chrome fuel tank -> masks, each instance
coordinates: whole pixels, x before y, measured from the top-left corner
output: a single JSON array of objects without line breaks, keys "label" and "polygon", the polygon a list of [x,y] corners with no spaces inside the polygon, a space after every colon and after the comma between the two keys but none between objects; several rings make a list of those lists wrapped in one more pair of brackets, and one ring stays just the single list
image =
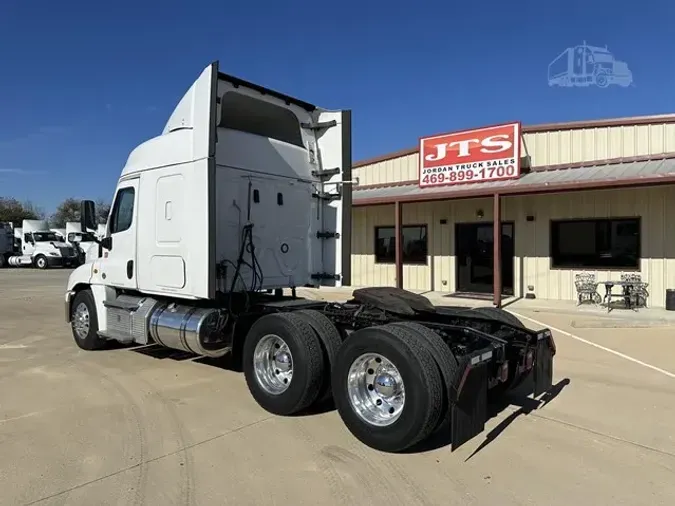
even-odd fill
[{"label": "chrome fuel tank", "polygon": [[218,309],[187,306],[172,303],[160,305],[152,314],[149,325],[150,335],[155,342],[169,348],[181,350],[199,355],[211,357],[220,357],[230,351],[230,347],[219,341],[223,318],[225,314],[222,310]]}]

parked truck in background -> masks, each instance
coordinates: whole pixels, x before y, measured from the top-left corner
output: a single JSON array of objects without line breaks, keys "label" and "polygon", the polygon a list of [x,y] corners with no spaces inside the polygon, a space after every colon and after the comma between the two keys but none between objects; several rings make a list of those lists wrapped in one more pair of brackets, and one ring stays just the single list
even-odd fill
[{"label": "parked truck in background", "polygon": [[66,235],[67,235],[66,230],[65,228],[51,228],[50,231],[56,234],[59,239],[63,242],[67,242]]},{"label": "parked truck in background", "polygon": [[0,222],[0,268],[7,267],[9,258],[13,255],[15,250],[14,245],[14,231],[12,223],[4,222]]},{"label": "parked truck in background", "polygon": [[66,244],[58,234],[50,230],[45,220],[23,220],[21,229],[16,229],[19,233],[21,242],[19,251],[8,259],[8,265],[13,266],[33,266],[40,269],[57,266],[73,266],[77,264],[77,254],[74,248]]},{"label": "parked truck in background", "polygon": [[[161,134],[137,146],[129,156],[118,182],[104,238],[99,240],[99,256],[71,272],[65,295],[65,316],[77,345],[84,350],[103,349],[110,340],[139,345],[152,343],[216,359],[231,352],[241,364],[249,390],[261,407],[278,415],[293,415],[332,397],[345,426],[363,443],[384,451],[402,451],[422,441],[443,426],[450,430],[453,449],[484,430],[488,394],[498,397],[532,376],[535,396],[550,390],[555,346],[550,330],[529,331],[516,317],[498,308],[467,309],[435,307],[424,297],[399,289],[383,287],[356,289],[346,303],[298,299],[296,287],[349,286],[351,203],[351,111],[331,111],[220,72],[215,62],[202,72],[175,108]],[[82,230],[94,231],[96,214],[93,201],[82,201]],[[280,289],[290,289],[291,295],[280,295]]]},{"label": "parked truck in background", "polygon": [[16,254],[20,254],[22,248],[23,240],[23,228],[19,227],[15,227],[14,230],[14,253]]},{"label": "parked truck in background", "polygon": [[79,261],[80,263],[84,263],[87,257],[88,252],[92,247],[96,249],[98,248],[96,241],[95,232],[82,231],[80,222],[67,222],[65,232],[66,242],[77,250]]}]

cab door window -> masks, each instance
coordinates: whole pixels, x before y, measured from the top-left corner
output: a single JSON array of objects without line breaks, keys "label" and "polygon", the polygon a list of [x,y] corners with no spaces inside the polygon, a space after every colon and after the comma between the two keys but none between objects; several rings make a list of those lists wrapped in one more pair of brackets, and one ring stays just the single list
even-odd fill
[{"label": "cab door window", "polygon": [[122,188],[118,193],[111,216],[110,233],[113,234],[125,231],[131,227],[133,220],[135,193],[134,187]]}]

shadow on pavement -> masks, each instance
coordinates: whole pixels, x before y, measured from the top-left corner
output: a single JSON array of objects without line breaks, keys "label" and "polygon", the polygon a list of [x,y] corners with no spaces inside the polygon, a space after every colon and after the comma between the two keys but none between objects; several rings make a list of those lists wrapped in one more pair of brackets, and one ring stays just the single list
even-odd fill
[{"label": "shadow on pavement", "polygon": [[[466,460],[467,461],[486,447],[492,442],[512,423],[518,418],[543,407],[557,397],[566,386],[570,384],[570,378],[565,378],[554,385],[537,400],[518,393],[519,389],[505,396],[501,401],[493,403],[488,406],[488,420],[494,418],[510,406],[519,406],[517,410],[510,414],[486,435],[484,440],[480,445]],[[179,361],[192,360],[193,362],[233,372],[242,372],[240,363],[233,359],[234,353],[229,353],[219,358],[199,357],[191,353],[169,349],[157,344],[127,347],[131,351],[157,359],[169,359]],[[450,431],[449,422],[445,421],[431,437],[409,449],[404,453],[423,453],[450,445]],[[330,398],[315,404],[309,409],[295,416],[313,416],[326,413],[335,410],[334,401]]]},{"label": "shadow on pavement", "polygon": [[570,379],[566,378],[553,385],[549,391],[545,393],[538,399],[533,399],[528,397],[518,398],[507,396],[502,403],[491,406],[489,417],[492,418],[511,405],[519,406],[519,409],[511,413],[487,434],[485,435],[485,439],[464,462],[466,462],[480,452],[497,438],[508,426],[521,416],[526,415],[545,406],[558,396],[566,386],[570,384]]},{"label": "shadow on pavement", "polygon": [[[521,416],[541,408],[553,400],[570,382],[569,378],[565,378],[552,386],[550,390],[537,399],[514,393],[508,394],[501,400],[488,405],[488,420],[497,416],[512,405],[520,407],[508,416],[487,434],[480,433],[476,438],[483,437],[486,438],[480,445],[465,461],[467,461],[486,447],[492,442],[512,423]],[[446,421],[431,437],[419,444],[409,449],[406,453],[423,453],[449,446],[451,442],[451,435],[449,421]]]}]

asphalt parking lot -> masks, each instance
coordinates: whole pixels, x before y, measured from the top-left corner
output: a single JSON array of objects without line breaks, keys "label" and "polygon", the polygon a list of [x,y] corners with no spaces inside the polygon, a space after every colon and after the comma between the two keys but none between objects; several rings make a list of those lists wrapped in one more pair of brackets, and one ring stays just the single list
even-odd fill
[{"label": "asphalt parking lot", "polygon": [[0,505],[260,505],[271,504],[502,505],[674,505],[675,501],[675,339],[671,327],[628,329],[586,326],[564,315],[521,310],[520,315],[554,327],[558,350],[555,366],[555,394],[544,406],[522,399],[489,421],[486,431],[453,453],[439,442],[416,454],[386,455],[364,447],[349,434],[334,411],[304,417],[282,418],[269,415],[255,404],[240,373],[180,356],[148,355],[127,348],[85,353],[77,348],[63,319],[63,291],[69,271],[5,270],[0,275]]}]

